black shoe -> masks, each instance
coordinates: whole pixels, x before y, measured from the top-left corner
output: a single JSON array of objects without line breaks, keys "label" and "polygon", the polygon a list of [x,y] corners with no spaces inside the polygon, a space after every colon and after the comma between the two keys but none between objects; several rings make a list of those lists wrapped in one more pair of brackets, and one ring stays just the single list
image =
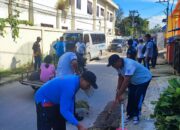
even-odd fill
[{"label": "black shoe", "polygon": [[127,123],[134,117],[127,115],[124,122]]}]

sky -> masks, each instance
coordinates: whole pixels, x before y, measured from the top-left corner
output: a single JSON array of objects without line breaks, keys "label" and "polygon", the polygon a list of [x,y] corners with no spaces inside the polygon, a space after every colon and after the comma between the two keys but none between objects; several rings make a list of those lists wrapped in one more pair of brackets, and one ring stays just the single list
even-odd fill
[{"label": "sky", "polygon": [[[160,0],[114,0],[115,3],[119,5],[122,9],[124,13],[124,16],[128,16],[129,14],[129,10],[137,10],[139,12],[140,16],[140,17],[148,19],[149,23],[150,21],[149,27],[152,28],[156,25],[159,24],[162,26],[165,24],[163,22],[162,24],[162,19],[166,18],[166,16],[164,12],[166,9],[167,5],[166,3],[162,4],[156,2]],[[173,0],[170,0],[170,6],[169,6],[171,10],[171,6],[173,2]],[[178,0],[174,0],[174,4],[173,8],[174,8]]]}]

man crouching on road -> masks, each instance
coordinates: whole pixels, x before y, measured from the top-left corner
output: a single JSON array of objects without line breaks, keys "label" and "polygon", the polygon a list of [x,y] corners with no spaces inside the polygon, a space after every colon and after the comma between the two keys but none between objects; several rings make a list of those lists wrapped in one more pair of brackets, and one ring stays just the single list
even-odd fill
[{"label": "man crouching on road", "polygon": [[127,113],[127,117],[126,121],[127,121],[133,118],[133,122],[134,124],[138,124],[139,122],[139,116],[141,109],[142,104],[145,97],[146,91],[149,84],[151,80],[152,76],[149,70],[142,65],[135,61],[128,58],[120,58],[118,55],[114,54],[109,57],[108,62],[109,62],[107,66],[111,66],[118,71],[119,78],[118,79],[117,91],[116,95],[115,102],[118,103],[122,100],[122,96],[128,86],[128,96]]},{"label": "man crouching on road", "polygon": [[90,89],[91,86],[96,89],[97,89],[96,81],[96,77],[95,74],[89,71],[85,71],[81,76],[75,75],[70,75],[54,78],[53,80],[49,81],[46,83],[36,92],[35,97],[36,106],[37,112],[37,126],[38,130],[51,130],[52,127],[53,129],[54,130],[66,130],[66,120],[73,124],[73,125],[77,126],[78,130],[87,130],[84,126],[80,124],[74,116],[74,101],[75,95],[79,88],[83,89],[81,90],[86,90]]}]

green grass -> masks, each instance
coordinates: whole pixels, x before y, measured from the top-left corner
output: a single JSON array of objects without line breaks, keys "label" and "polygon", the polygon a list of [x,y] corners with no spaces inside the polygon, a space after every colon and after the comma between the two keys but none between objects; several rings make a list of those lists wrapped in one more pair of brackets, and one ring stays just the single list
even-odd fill
[{"label": "green grass", "polygon": [[14,69],[10,70],[0,70],[0,77],[7,77],[14,74],[20,74],[25,72],[29,70],[31,70],[32,67],[28,66],[30,65],[25,65],[25,66]]}]

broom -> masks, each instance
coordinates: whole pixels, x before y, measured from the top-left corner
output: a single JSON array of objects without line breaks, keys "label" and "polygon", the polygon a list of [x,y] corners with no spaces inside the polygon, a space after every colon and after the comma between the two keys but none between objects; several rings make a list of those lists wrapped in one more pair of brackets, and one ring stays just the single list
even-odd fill
[{"label": "broom", "polygon": [[127,130],[129,129],[125,128],[124,123],[124,115],[123,108],[124,106],[122,102],[121,104],[121,128],[116,128],[116,130]]}]

